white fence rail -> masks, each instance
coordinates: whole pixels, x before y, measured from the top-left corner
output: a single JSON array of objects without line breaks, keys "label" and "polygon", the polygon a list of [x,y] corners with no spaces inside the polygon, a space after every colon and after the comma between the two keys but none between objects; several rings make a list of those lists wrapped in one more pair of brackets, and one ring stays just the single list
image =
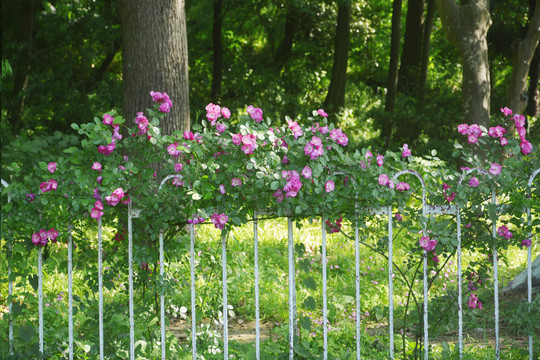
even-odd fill
[{"label": "white fence rail", "polygon": [[[392,206],[378,208],[357,208],[357,218],[354,222],[355,252],[355,281],[356,333],[350,336],[356,335],[356,358],[361,360],[361,299],[359,253],[359,229],[357,220],[362,216],[374,214],[387,217],[388,233],[388,244],[389,348],[389,358],[394,359],[394,334],[393,257],[393,242]],[[458,301],[457,306],[459,355],[463,357],[463,310],[461,234],[461,210],[455,205],[427,205],[426,200],[426,187],[421,175],[411,170],[403,170],[395,175],[394,180],[406,173],[411,174],[418,178],[422,186],[422,207],[421,211],[423,215],[456,215],[458,282]],[[296,311],[296,293],[293,218],[288,217],[288,281],[289,303],[289,359],[294,359],[295,336],[297,316]],[[135,349],[133,276],[133,219],[140,216],[130,203],[128,207],[129,307],[129,317],[130,359],[136,359]],[[261,352],[258,234],[260,212],[255,211],[253,219],[255,298],[255,340],[256,358],[260,360]],[[189,224],[190,242],[191,343],[193,360],[197,360],[197,325],[195,255],[195,238],[194,224]],[[323,316],[323,358],[328,358],[327,291],[327,256],[326,227],[323,214],[321,221]],[[103,271],[102,224],[101,219],[97,222],[98,238],[98,253],[99,323],[99,359],[105,359],[104,338],[107,330],[103,327]],[[228,306],[227,283],[227,253],[226,232],[221,233],[221,252],[223,288],[222,300],[224,359],[228,359]],[[69,360],[74,358],[73,289],[73,250],[72,227],[68,225],[68,254]],[[428,285],[427,262],[427,252],[423,249],[423,293],[424,359],[429,359]],[[497,248],[493,247],[493,254],[495,341],[495,359],[500,359],[498,279],[497,258]],[[38,246],[37,259],[38,269],[39,327],[39,350],[42,354],[44,349],[43,291],[42,248]],[[9,347],[11,352],[14,347],[12,301],[13,297],[12,270],[8,260],[9,298]],[[160,294],[161,358],[166,360],[165,303],[165,294]],[[160,280],[165,277],[163,231],[159,235]],[[527,256],[528,278],[528,302],[532,303],[531,265],[532,251],[529,245]],[[2,235],[7,241],[7,256],[11,255],[12,240],[9,231]],[[480,172],[489,177],[490,175],[482,169],[470,169],[459,179],[460,184],[469,173]],[[533,360],[533,338],[529,335],[529,360]],[[539,168],[529,178],[528,185],[530,189],[536,176],[540,173]],[[530,207],[526,212],[528,224],[532,223]],[[494,189],[492,195],[492,204],[498,204]],[[497,231],[495,222],[493,222],[492,235],[496,237]],[[2,180],[3,187],[10,187],[6,182]],[[8,194],[8,202],[12,201]]]}]

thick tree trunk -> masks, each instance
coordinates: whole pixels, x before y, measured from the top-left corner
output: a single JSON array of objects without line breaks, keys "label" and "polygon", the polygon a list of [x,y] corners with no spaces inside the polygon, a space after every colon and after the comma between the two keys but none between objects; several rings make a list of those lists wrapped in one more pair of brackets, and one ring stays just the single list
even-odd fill
[{"label": "thick tree trunk", "polygon": [[345,95],[346,75],[348,58],[350,17],[351,8],[350,1],[346,0],[347,1],[338,0],[338,11],[336,33],[335,40],[334,59],[330,86],[324,104],[325,108],[331,111],[336,112],[345,105]]},{"label": "thick tree trunk", "polygon": [[457,48],[461,55],[463,68],[462,98],[463,120],[466,124],[473,122],[489,127],[490,105],[490,81],[488,57],[488,49],[486,37],[491,21],[489,11],[489,0],[480,0],[463,2],[463,5],[457,5],[455,0],[435,0],[442,22],[445,33],[449,41]]},{"label": "thick tree trunk", "polygon": [[425,0],[409,0],[407,7],[406,27],[405,29],[403,50],[401,58],[401,62],[399,70],[399,80],[398,85],[400,92],[415,94],[417,89],[419,73],[420,73],[422,57],[422,50]]},{"label": "thick tree trunk", "polygon": [[532,59],[539,41],[540,41],[540,0],[536,0],[536,3],[532,3],[535,9],[532,13],[525,38],[521,39],[517,39],[512,43],[513,65],[513,69],[508,92],[507,106],[517,113],[522,114],[527,105],[527,79]]},{"label": "thick tree trunk", "polygon": [[223,61],[223,50],[221,32],[222,34],[222,0],[214,0],[213,9],[213,28],[212,32],[213,46],[213,70],[211,90],[211,101],[217,102],[221,92]]},{"label": "thick tree trunk", "polygon": [[167,93],[173,102],[173,106],[170,113],[161,125],[163,134],[169,134],[176,130],[189,129],[190,125],[189,108],[188,61],[186,26],[184,0],[162,0],[158,1],[136,0],[120,0],[119,8],[121,19],[122,32],[123,78],[123,111],[128,126],[133,126],[133,119],[137,112],[142,111],[152,106],[152,100],[149,94],[151,90]]},{"label": "thick tree trunk", "polygon": [[425,95],[425,88],[427,80],[428,74],[429,57],[431,36],[435,14],[435,7],[434,0],[428,0],[426,18],[424,23],[423,34],[422,46],[421,67],[418,85],[417,100],[417,111],[422,111],[424,107]]}]

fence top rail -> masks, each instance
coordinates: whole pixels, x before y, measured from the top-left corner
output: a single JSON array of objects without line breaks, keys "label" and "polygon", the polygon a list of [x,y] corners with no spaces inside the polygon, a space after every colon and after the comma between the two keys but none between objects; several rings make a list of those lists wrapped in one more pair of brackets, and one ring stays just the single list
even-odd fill
[{"label": "fence top rail", "polygon": [[531,187],[535,177],[540,173],[540,168],[539,168],[535,170],[530,177],[528,182],[528,186]]}]

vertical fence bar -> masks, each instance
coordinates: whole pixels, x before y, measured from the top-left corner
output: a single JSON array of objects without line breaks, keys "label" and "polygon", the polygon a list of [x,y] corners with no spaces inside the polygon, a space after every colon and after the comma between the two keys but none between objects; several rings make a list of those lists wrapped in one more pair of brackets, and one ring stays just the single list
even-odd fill
[{"label": "vertical fence bar", "polygon": [[[498,264],[497,247],[498,246],[494,245],[493,250],[493,259],[494,281],[494,295],[495,317],[495,335],[496,347],[495,351],[496,359],[499,360],[500,356],[499,331],[499,305],[498,282]],[[497,226],[496,221],[497,220],[493,219],[492,224],[492,235],[495,241],[497,236]],[[496,205],[496,197],[495,192],[496,191],[492,190],[492,201],[493,205]]]},{"label": "vertical fence bar", "polygon": [[98,281],[99,303],[99,342],[100,356],[100,360],[104,360],[104,339],[103,316],[103,264],[102,257],[103,253],[102,246],[102,221],[101,216],[98,220]]},{"label": "vertical fence bar", "polygon": [[361,319],[360,296],[360,276],[359,253],[359,231],[357,219],[355,219],[355,260],[356,282],[356,346],[357,352],[356,356],[357,360],[361,360],[361,343],[360,338],[361,334],[360,329],[361,331],[360,317]]},{"label": "vertical fence bar", "polygon": [[164,284],[163,280],[164,274],[164,234],[162,229],[159,235],[159,247],[160,269],[160,280],[161,278],[160,285],[161,289],[160,290],[161,294],[160,295],[160,317],[161,339],[161,354],[162,360],[166,360],[166,347],[165,324],[165,297],[163,288]]},{"label": "vertical fence bar", "polygon": [[424,302],[423,306],[424,310],[424,359],[427,360],[429,355],[428,330],[428,285],[427,258],[427,251],[423,249],[423,284]]},{"label": "vertical fence bar", "polygon": [[68,229],[68,307],[69,317],[68,321],[69,325],[69,360],[73,360],[74,354],[74,338],[73,334],[74,330],[73,321],[73,280],[72,282],[73,261],[72,256],[73,258],[72,233],[72,229],[71,224]]},{"label": "vertical fence bar", "polygon": [[228,314],[227,291],[227,265],[226,242],[226,232],[222,231],[221,235],[222,251],[222,271],[223,293],[223,330],[224,352],[224,360],[228,359]]},{"label": "vertical fence bar", "polygon": [[387,206],[388,220],[388,236],[389,244],[388,257],[389,279],[389,331],[390,347],[389,351],[390,359],[394,359],[394,349],[393,310],[393,235],[392,212],[392,206]]},{"label": "vertical fence bar", "polygon": [[[532,249],[532,238],[531,240],[531,244],[528,248],[527,255],[527,275],[528,297],[528,301],[529,305],[528,310],[530,313],[530,305],[532,302],[532,271],[531,267]],[[532,334],[529,334],[528,338],[529,346],[529,360],[533,360],[533,338]],[[530,222],[530,217],[529,219],[529,224]]]},{"label": "vertical fence bar", "polygon": [[[12,271],[11,267],[12,247],[12,240],[11,235],[8,230],[8,234],[7,245],[8,251],[6,255],[6,259],[8,264],[8,296],[9,300],[8,309],[8,340],[9,354],[13,356],[13,320],[12,316],[13,294],[13,282],[11,277]],[[5,187],[9,186],[7,182],[2,179],[0,184]],[[7,199],[7,203],[11,203],[11,196],[8,192]]]},{"label": "vertical fence bar", "polygon": [[[530,305],[532,302],[532,267],[531,263],[532,259],[532,241],[533,241],[532,234],[532,228],[528,235],[528,237],[531,241],[527,251],[527,285],[528,301],[529,305],[528,310],[530,313]],[[540,168],[533,172],[528,181],[529,193],[527,196],[530,200],[532,197],[532,184],[535,178],[540,172]],[[533,337],[530,333],[528,337],[529,343],[529,360],[533,360]],[[528,225],[531,226],[532,224],[531,210],[530,205],[527,209],[527,215]]]},{"label": "vertical fence bar", "polygon": [[135,360],[134,333],[134,307],[133,284],[133,239],[132,216],[132,202],[130,201],[128,205],[128,251],[129,273],[129,310],[130,344],[130,359]]},{"label": "vertical fence bar", "polygon": [[9,236],[8,243],[8,256],[5,257],[8,259],[8,292],[9,300],[8,311],[9,333],[8,338],[9,354],[13,356],[13,320],[12,316],[13,294],[13,282],[11,276],[12,272],[11,265],[12,249],[12,245],[11,241],[12,241],[10,234],[7,235]]},{"label": "vertical fence bar", "polygon": [[191,312],[192,320],[191,318],[192,334],[192,359],[196,360],[197,356],[197,345],[196,341],[197,337],[196,330],[196,306],[195,277],[195,266],[194,251],[195,253],[194,244],[195,240],[194,229],[194,225],[192,222],[190,225],[190,278],[191,282],[190,286],[191,300]]},{"label": "vertical fence bar", "polygon": [[462,297],[462,260],[461,237],[461,216],[459,206],[456,211],[457,223],[457,234],[458,246],[457,251],[458,273],[458,297],[457,301],[458,309],[458,339],[459,355],[459,359],[463,359],[463,320]]},{"label": "vertical fence bar", "polygon": [[43,322],[43,286],[42,253],[42,248],[40,245],[38,248],[38,287],[39,309],[39,323],[38,327],[39,337],[39,344],[40,358],[43,358],[44,346]]},{"label": "vertical fence bar", "polygon": [[256,359],[259,360],[260,358],[260,323],[259,294],[259,269],[258,236],[258,227],[257,212],[255,209],[254,214],[254,250],[255,284],[255,309],[256,343]]},{"label": "vertical fence bar", "polygon": [[324,215],[321,218],[322,227],[321,231],[322,237],[322,265],[323,287],[323,359],[327,360],[328,354],[328,336],[327,313],[327,265],[326,242],[326,225]]},{"label": "vertical fence bar", "polygon": [[289,277],[288,281],[289,283],[289,359],[292,360],[294,357],[294,329],[295,317],[294,315],[295,295],[294,276],[295,278],[294,259],[294,243],[293,234],[292,219],[288,217],[288,257]]}]

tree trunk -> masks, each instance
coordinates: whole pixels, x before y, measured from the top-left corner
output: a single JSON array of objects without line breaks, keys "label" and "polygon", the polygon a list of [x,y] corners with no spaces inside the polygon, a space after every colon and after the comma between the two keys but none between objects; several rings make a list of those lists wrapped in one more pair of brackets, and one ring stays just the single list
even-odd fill
[{"label": "tree trunk", "polygon": [[435,14],[435,7],[434,0],[428,0],[426,18],[424,23],[423,36],[422,46],[421,67],[418,85],[417,100],[417,110],[418,112],[422,111],[424,107],[425,93],[425,88],[427,80],[428,74],[429,57],[430,49],[430,44],[431,36]]},{"label": "tree trunk", "polygon": [[[401,33],[401,22],[402,0],[393,0],[391,35],[390,54],[390,59],[388,75],[388,87],[385,102],[385,111],[392,114],[394,111],[397,94],[398,78],[399,57]],[[381,138],[388,144],[390,140],[392,129],[392,125],[391,114],[382,120]]]},{"label": "tree trunk", "polygon": [[539,41],[540,41],[540,0],[536,0],[536,3],[531,2],[531,7],[536,8],[531,10],[532,15],[530,18],[526,35],[523,39],[517,39],[512,43],[513,69],[509,87],[507,105],[510,108],[516,113],[522,114],[527,105],[527,79],[532,59]]},{"label": "tree trunk", "polygon": [[133,119],[136,113],[152,106],[152,100],[148,92],[152,90],[167,93],[173,102],[173,106],[170,113],[160,125],[163,134],[171,134],[174,130],[189,129],[190,125],[189,108],[188,61],[186,23],[184,4],[184,0],[162,0],[157,2],[144,0],[120,0],[119,8],[121,20],[122,33],[123,89],[123,110],[127,126],[133,126]]},{"label": "tree trunk", "polygon": [[[18,16],[20,16],[20,27],[17,31],[17,40],[20,44],[20,49],[19,58],[17,63],[11,63],[14,70],[14,83],[12,91],[12,99],[7,108],[7,114],[12,132],[16,133],[24,126],[22,118],[24,109],[24,104],[26,95],[25,93],[28,87],[30,65],[30,61],[32,53],[33,28],[34,8],[34,0],[23,0],[17,3]],[[7,17],[7,12],[2,15]],[[8,10],[4,8],[3,11]]]},{"label": "tree trunk", "polygon": [[[511,281],[510,281],[506,287],[501,290],[501,292],[506,292],[510,291],[519,292],[527,292],[527,267],[522,272]],[[531,270],[532,286],[533,288],[540,287],[540,255],[535,258],[535,259],[531,264]]]},{"label": "tree trunk", "polygon": [[537,46],[534,57],[531,62],[529,73],[529,81],[528,102],[525,114],[533,117],[537,117],[539,112],[539,84],[540,62],[540,47]]},{"label": "tree trunk", "polygon": [[421,69],[422,53],[424,14],[425,0],[409,0],[407,7],[406,27],[405,29],[403,51],[401,58],[401,62],[399,70],[399,81],[398,83],[400,92],[408,93],[412,95],[416,93],[418,82],[418,77]]},{"label": "tree trunk", "polygon": [[223,50],[221,33],[222,31],[222,0],[214,0],[213,9],[213,28],[212,32],[213,46],[213,72],[211,90],[211,101],[217,102],[221,92],[223,61]]},{"label": "tree trunk", "polygon": [[274,59],[278,66],[280,71],[285,62],[289,59],[292,52],[293,43],[294,37],[299,20],[299,16],[298,11],[295,5],[295,1],[289,1],[287,10],[285,27],[284,36],[274,55]]},{"label": "tree trunk", "polygon": [[336,112],[345,105],[345,95],[346,75],[348,58],[349,42],[349,36],[350,16],[351,8],[350,1],[346,0],[347,1],[338,0],[338,11],[336,33],[335,40],[334,59],[331,78],[331,82],[329,88],[324,104],[325,108],[333,112]]},{"label": "tree trunk", "polygon": [[464,1],[462,5],[457,5],[455,0],[435,0],[447,39],[457,48],[462,58],[463,68],[462,99],[463,120],[466,124],[472,122],[489,127],[490,105],[490,81],[488,57],[488,49],[486,37],[491,21],[489,11],[489,0]]}]

